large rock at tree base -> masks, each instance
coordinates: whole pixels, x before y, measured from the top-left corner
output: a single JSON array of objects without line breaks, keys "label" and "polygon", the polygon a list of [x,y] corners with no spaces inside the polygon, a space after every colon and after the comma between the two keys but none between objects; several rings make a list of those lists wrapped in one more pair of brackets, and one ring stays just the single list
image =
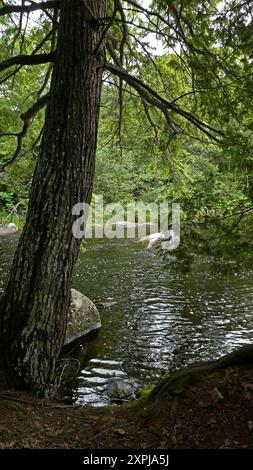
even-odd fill
[{"label": "large rock at tree base", "polygon": [[97,331],[101,328],[101,321],[99,313],[94,303],[87,297],[81,293],[74,289],[71,289],[71,303],[68,318],[67,328],[64,346],[68,346],[77,342],[77,341],[85,336]]},{"label": "large rock at tree base", "polygon": [[10,235],[18,233],[19,229],[14,223],[9,223],[0,228],[0,235]]}]

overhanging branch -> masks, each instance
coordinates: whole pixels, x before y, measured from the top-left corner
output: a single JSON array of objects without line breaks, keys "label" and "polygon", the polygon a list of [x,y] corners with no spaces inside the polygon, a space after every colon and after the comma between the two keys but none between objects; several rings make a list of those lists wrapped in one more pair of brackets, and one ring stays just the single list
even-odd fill
[{"label": "overhanging branch", "polygon": [[17,13],[28,13],[39,10],[43,10],[56,8],[60,8],[61,4],[61,0],[52,0],[50,1],[37,3],[33,3],[29,5],[7,5],[1,8],[0,9],[0,16],[3,16],[8,14]]},{"label": "overhanging branch", "polygon": [[23,127],[20,133],[14,134],[16,133],[11,133],[1,134],[0,137],[16,136],[17,140],[17,147],[14,154],[11,159],[10,159],[1,166],[0,167],[0,173],[4,172],[7,166],[8,166],[19,160],[23,146],[23,140],[26,135],[29,128],[31,126],[32,120],[37,113],[44,107],[45,107],[48,101],[49,97],[49,93],[40,98],[37,102],[32,105],[27,111],[20,116],[23,122]]},{"label": "overhanging branch", "polygon": [[220,141],[217,137],[217,135],[222,136],[225,134],[223,132],[210,126],[202,121],[192,114],[188,112],[183,110],[176,105],[171,103],[161,96],[150,87],[141,80],[131,75],[125,70],[116,65],[110,63],[106,63],[106,69],[113,74],[121,78],[133,88],[136,90],[142,99],[145,99],[146,102],[160,109],[164,114],[168,124],[175,132],[180,132],[170,116],[170,111],[172,111],[179,115],[183,117],[211,139],[219,142]]},{"label": "overhanging branch", "polygon": [[55,55],[53,52],[48,54],[26,55],[21,55],[15,56],[5,60],[0,63],[0,72],[2,72],[7,69],[15,65],[35,65],[44,64],[50,62],[54,62]]}]

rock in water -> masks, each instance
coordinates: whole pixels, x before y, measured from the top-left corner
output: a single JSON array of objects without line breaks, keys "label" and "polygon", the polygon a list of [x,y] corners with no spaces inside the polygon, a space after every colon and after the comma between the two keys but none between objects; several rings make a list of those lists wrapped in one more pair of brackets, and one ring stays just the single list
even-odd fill
[{"label": "rock in water", "polygon": [[160,232],[156,233],[153,233],[142,238],[138,241],[141,243],[148,249],[150,249],[156,244],[162,240],[164,239],[163,234]]},{"label": "rock in water", "polygon": [[129,400],[135,398],[135,394],[138,389],[140,388],[140,384],[136,381],[132,379],[129,379],[125,380],[116,378],[112,378],[109,382],[106,388],[106,394],[112,403],[121,403],[126,400]]},{"label": "rock in water", "polygon": [[71,303],[69,312],[68,317],[66,336],[64,345],[68,346],[75,343],[80,339],[89,334],[98,331],[101,327],[101,321],[99,313],[94,303],[87,297],[81,293],[74,289],[71,289]]},{"label": "rock in water", "polygon": [[95,305],[97,308],[99,310],[111,308],[113,306],[117,304],[117,302],[115,301],[109,301],[105,302],[96,302]]},{"label": "rock in water", "polygon": [[0,235],[11,235],[17,233],[18,233],[19,229],[14,223],[9,223],[0,228]]},{"label": "rock in water", "polygon": [[151,234],[144,237],[139,240],[140,243],[144,245],[148,249],[152,249],[154,245],[159,244],[157,243],[167,242],[172,243],[172,242],[177,240],[177,236],[176,232],[173,236],[173,231],[168,231],[164,232],[152,233]]}]

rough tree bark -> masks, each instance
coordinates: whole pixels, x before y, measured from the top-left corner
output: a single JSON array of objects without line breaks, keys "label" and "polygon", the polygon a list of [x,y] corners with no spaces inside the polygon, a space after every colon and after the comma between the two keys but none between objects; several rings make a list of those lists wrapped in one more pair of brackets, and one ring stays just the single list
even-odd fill
[{"label": "rough tree bark", "polygon": [[78,201],[90,202],[92,189],[101,87],[105,56],[105,38],[103,38],[103,22],[95,21],[106,16],[106,0],[62,0],[57,50],[48,106],[46,113],[45,126],[40,154],[34,175],[26,223],[14,259],[6,291],[0,306],[0,353],[1,367],[8,375],[9,382],[15,386],[28,388],[42,393],[53,377],[56,361],[59,355],[64,339],[73,268],[79,252],[79,243],[72,235],[72,208]]}]

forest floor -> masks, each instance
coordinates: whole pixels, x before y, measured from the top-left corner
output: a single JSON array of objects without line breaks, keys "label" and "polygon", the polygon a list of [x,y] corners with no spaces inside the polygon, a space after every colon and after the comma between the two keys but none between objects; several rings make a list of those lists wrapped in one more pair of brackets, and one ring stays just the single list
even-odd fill
[{"label": "forest floor", "polygon": [[163,400],[158,406],[152,407],[142,403],[136,406],[114,406],[106,408],[94,408],[86,406],[70,407],[62,404],[39,400],[28,394],[15,392],[0,391],[0,448],[90,448],[94,449],[105,448],[138,448],[143,449],[158,448],[253,448],[253,368],[249,366],[233,367],[206,375],[195,386],[189,386],[179,398],[178,407],[176,415],[176,423],[171,424],[171,408],[168,400]]}]

